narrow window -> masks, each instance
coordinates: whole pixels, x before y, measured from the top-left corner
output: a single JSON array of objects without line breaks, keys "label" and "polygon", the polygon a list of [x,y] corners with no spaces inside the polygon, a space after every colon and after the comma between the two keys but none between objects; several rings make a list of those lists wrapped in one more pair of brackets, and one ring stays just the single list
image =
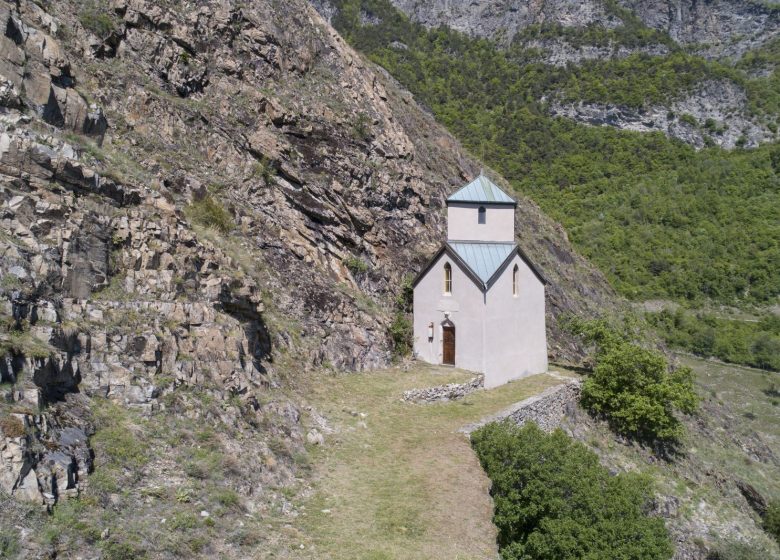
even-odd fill
[{"label": "narrow window", "polygon": [[518,296],[518,277],[519,269],[517,265],[515,265],[513,270],[512,279],[512,284],[513,296],[516,297]]},{"label": "narrow window", "polygon": [[485,207],[479,207],[478,212],[478,223],[481,224],[486,224],[486,211]]},{"label": "narrow window", "polygon": [[452,294],[452,269],[450,264],[446,263],[444,267],[444,294]]}]

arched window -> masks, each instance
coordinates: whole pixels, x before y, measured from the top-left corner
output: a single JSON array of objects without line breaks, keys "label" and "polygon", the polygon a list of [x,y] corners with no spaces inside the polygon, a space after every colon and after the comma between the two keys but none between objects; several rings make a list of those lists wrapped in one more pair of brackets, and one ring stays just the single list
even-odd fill
[{"label": "arched window", "polygon": [[444,266],[444,294],[452,294],[452,269],[450,264],[446,263]]},{"label": "arched window", "polygon": [[481,224],[486,224],[486,211],[485,207],[479,207],[478,210],[478,223]]},{"label": "arched window", "polygon": [[512,292],[514,297],[518,296],[519,287],[518,282],[519,284],[519,268],[516,264],[513,269],[512,278]]}]

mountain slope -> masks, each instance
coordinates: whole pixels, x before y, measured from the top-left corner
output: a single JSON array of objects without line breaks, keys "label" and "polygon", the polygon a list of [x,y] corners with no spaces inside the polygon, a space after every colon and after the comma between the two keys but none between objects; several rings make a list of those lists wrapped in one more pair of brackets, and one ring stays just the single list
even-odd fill
[{"label": "mountain slope", "polygon": [[[342,10],[331,13],[332,22],[357,46],[408,86],[472,150],[480,153],[521,192],[529,195],[566,226],[575,244],[605,272],[619,291],[632,298],[669,298],[696,303],[708,300],[739,305],[772,305],[780,292],[780,237],[776,217],[780,172],[777,144],[727,151],[713,147],[697,150],[654,132],[644,134],[619,130],[620,114],[596,127],[579,125],[571,120],[550,115],[556,108],[555,95],[642,107],[645,97],[662,101],[672,88],[692,86],[718,69],[681,51],[665,57],[635,57],[562,68],[540,61],[539,54],[520,45],[500,50],[495,43],[471,38],[445,28],[429,30],[409,20],[385,1],[367,0],[361,3],[346,1],[338,3]],[[702,127],[692,115],[669,113],[669,127],[726,136],[721,123],[706,121]],[[772,119],[779,114],[767,104]],[[598,38],[589,31],[588,40]]]},{"label": "mountain slope", "polygon": [[[150,2],[145,0],[37,2],[0,2],[4,33],[0,41],[0,203],[0,294],[2,298],[0,440],[1,540],[23,555],[101,554],[106,557],[244,556],[287,538],[268,527],[298,514],[292,497],[307,490],[306,426],[297,381],[310,368],[366,369],[389,363],[393,355],[388,331],[404,276],[415,273],[444,238],[444,200],[451,190],[476,173],[481,166],[394,81],[358,56],[306,2]],[[578,359],[580,346],[561,332],[556,319],[565,313],[619,312],[623,305],[602,276],[570,247],[564,230],[523,197],[518,210],[519,242],[549,279],[548,302],[551,353],[559,359]],[[40,514],[42,504],[55,509],[52,518]]]}]

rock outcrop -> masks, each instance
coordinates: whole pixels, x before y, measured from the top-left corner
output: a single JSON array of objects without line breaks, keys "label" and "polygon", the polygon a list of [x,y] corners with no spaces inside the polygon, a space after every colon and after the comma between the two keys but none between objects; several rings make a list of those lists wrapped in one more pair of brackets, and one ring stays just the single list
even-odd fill
[{"label": "rock outcrop", "polygon": [[[5,329],[0,335],[2,350],[3,414],[8,416],[0,443],[0,490],[48,506],[85,490],[93,464],[88,439],[95,430],[94,402],[106,400],[150,419],[178,413],[173,405],[195,390],[223,404],[220,412],[187,412],[245,433],[263,425],[251,453],[274,456],[267,439],[283,436],[294,450],[302,446],[304,433],[295,403],[278,391],[311,366],[358,370],[386,365],[392,356],[388,328],[403,277],[416,271],[437,247],[444,233],[444,200],[451,190],[478,171],[479,165],[390,78],[355,54],[306,2],[220,2],[159,4],[145,0],[0,3],[5,35],[0,42],[0,310]],[[559,359],[578,359],[578,343],[560,331],[556,318],[565,312],[591,313],[621,305],[601,275],[571,249],[564,231],[528,200],[520,199],[518,222],[521,244],[551,281],[548,300],[551,353]],[[295,475],[288,456],[288,468],[248,474],[241,485],[251,491],[255,479],[280,486]]]},{"label": "rock outcrop", "polygon": [[[648,27],[667,33],[674,41],[686,46],[690,45],[706,56],[728,57],[740,57],[748,50],[765,44],[780,33],[780,11],[759,1],[718,0],[713,2],[678,2],[670,0],[620,0],[618,5],[629,10]],[[580,28],[595,24],[608,29],[617,27],[622,21],[616,11],[610,8],[609,3],[592,0],[581,2],[566,0],[547,0],[525,3],[510,3],[500,0],[473,2],[465,0],[437,0],[426,2],[415,0],[390,0],[395,6],[415,20],[428,27],[444,25],[471,35],[510,42],[517,33],[532,25],[555,25]]]}]

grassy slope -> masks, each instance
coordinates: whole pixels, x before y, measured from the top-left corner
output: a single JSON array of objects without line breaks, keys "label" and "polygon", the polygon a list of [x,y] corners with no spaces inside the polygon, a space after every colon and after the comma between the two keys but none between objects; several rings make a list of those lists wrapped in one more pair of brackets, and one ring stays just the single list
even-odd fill
[{"label": "grassy slope", "polygon": [[[403,390],[466,380],[469,375],[455,370],[417,366],[406,372],[399,368],[356,375],[317,374],[309,380],[308,398],[315,411],[325,417],[335,432],[327,435],[325,446],[312,448],[313,492],[301,502],[303,513],[289,529],[289,544],[300,557],[323,559],[454,559],[487,558],[496,555],[488,482],[466,440],[456,429],[558,383],[549,376],[534,376],[494,390],[479,392],[459,402],[417,406],[400,401]],[[682,533],[691,545],[691,535],[711,546],[741,535],[770,558],[780,558],[776,544],[758,529],[757,520],[735,487],[735,478],[750,483],[766,498],[780,498],[780,464],[770,456],[780,450],[780,426],[777,399],[763,393],[778,376],[774,373],[686,358],[697,374],[697,389],[704,399],[701,416],[686,420],[689,432],[678,460],[670,464],[653,460],[645,450],[618,443],[604,425],[575,417],[575,435],[600,454],[605,465],[647,472],[655,478],[660,494],[677,498],[676,511],[667,524],[674,534]]]},{"label": "grassy slope", "polygon": [[667,525],[675,540],[681,537],[688,548],[697,546],[697,542],[708,547],[722,547],[734,543],[748,543],[766,559],[780,559],[780,549],[760,528],[759,520],[742,497],[736,485],[737,479],[751,484],[767,499],[780,499],[780,420],[779,401],[763,393],[779,377],[777,373],[683,357],[682,362],[692,367],[696,375],[697,391],[703,399],[700,412],[697,416],[685,419],[687,434],[682,443],[679,456],[672,462],[658,461],[645,449],[619,443],[605,425],[582,416],[568,422],[567,429],[600,455],[603,464],[611,468],[644,472],[654,477],[658,494],[673,497],[670,516]]},{"label": "grassy slope", "polygon": [[326,438],[326,444],[312,452],[316,493],[306,504],[306,515],[300,518],[300,528],[309,557],[320,559],[456,559],[487,558],[496,556],[495,529],[491,522],[492,506],[488,492],[488,482],[467,440],[457,429],[560,382],[543,374],[521,380],[490,391],[481,391],[460,401],[427,405],[414,405],[400,401],[403,390],[467,380],[468,374],[449,369],[416,366],[408,372],[394,369],[358,375],[318,376],[312,380],[309,397],[316,410],[325,415],[337,431]]}]

